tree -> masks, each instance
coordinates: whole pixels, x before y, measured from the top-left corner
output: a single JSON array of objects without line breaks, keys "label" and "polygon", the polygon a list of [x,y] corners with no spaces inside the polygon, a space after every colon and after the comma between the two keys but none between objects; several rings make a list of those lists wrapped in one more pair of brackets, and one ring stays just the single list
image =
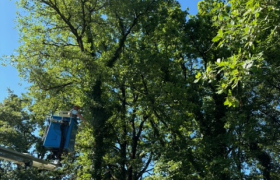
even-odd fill
[{"label": "tree", "polygon": [[33,1],[21,0],[18,5],[26,11],[18,19],[19,26],[22,30],[21,37],[22,44],[18,51],[19,55],[15,59],[16,65],[22,76],[32,83],[29,94],[35,101],[30,110],[34,113],[34,117],[39,121],[46,115],[60,109],[70,108],[70,104],[79,103],[83,105],[83,114],[87,122],[80,126],[76,145],[77,151],[74,157],[65,157],[64,164],[65,175],[71,175],[77,179],[141,179],[145,176],[150,179],[272,179],[278,176],[279,164],[277,155],[279,150],[277,146],[279,128],[278,113],[279,82],[275,76],[278,72],[278,31],[277,27],[278,9],[274,7],[278,2],[252,0],[247,2],[236,0],[226,2],[218,0],[205,0],[199,3],[199,14],[186,20],[187,12],[183,12],[176,1],[171,0],[121,1],[113,0],[104,1],[92,0],[41,0]]},{"label": "tree", "polygon": [[[95,0],[87,1],[62,1],[43,0],[39,1],[20,1],[20,6],[27,10],[26,15],[19,19],[19,26],[23,32],[21,38],[22,45],[19,49],[19,55],[16,59],[17,66],[23,76],[33,83],[30,93],[36,101],[32,111],[43,116],[57,109],[66,108],[71,103],[78,101],[84,104],[85,114],[89,127],[83,133],[88,134],[87,139],[93,139],[93,144],[87,145],[86,150],[82,141],[77,143],[92,163],[92,169],[86,170],[81,170],[81,174],[97,179],[107,176],[114,178],[138,179],[142,177],[152,161],[159,153],[159,146],[164,142],[164,131],[159,130],[162,126],[168,127],[168,117],[164,112],[167,107],[158,100],[168,95],[167,90],[171,88],[173,81],[168,78],[170,69],[177,69],[181,73],[181,63],[173,62],[171,53],[176,52],[176,46],[180,46],[177,36],[180,30],[175,29],[184,22],[185,15],[181,11],[176,1],[136,1],[126,0],[121,2],[117,1],[99,1]],[[163,87],[162,94],[155,89],[154,82]],[[154,69],[159,69],[160,76],[158,77]],[[168,98],[169,102],[174,100]]]},{"label": "tree", "polygon": [[29,120],[31,119],[28,112],[24,109],[31,101],[26,97],[21,98],[9,91],[9,97],[4,100],[0,105],[1,112],[0,116],[1,124],[1,142],[2,146],[6,146],[14,149],[20,152],[27,152],[37,139],[32,133],[35,129],[35,123]]},{"label": "tree", "polygon": [[[7,147],[22,153],[26,153],[30,150],[32,146],[39,142],[39,138],[33,134],[36,128],[36,122],[32,120],[31,116],[27,109],[31,102],[30,99],[23,95],[19,97],[9,90],[9,95],[0,105],[0,123],[1,125],[0,130],[1,146]],[[15,178],[26,179],[30,178],[35,179],[40,177],[37,175],[38,171],[34,169],[26,170],[22,167],[6,161],[1,160],[0,165],[1,163],[1,179],[13,179]]]},{"label": "tree", "polygon": [[[244,4],[251,6],[253,2],[231,1],[226,5],[221,1],[204,1],[199,4],[199,14],[186,22],[186,38],[190,43],[187,49],[189,57],[199,62],[196,66],[201,67],[195,70],[198,88],[193,83],[190,87],[195,99],[189,99],[189,103],[193,102],[197,105],[195,109],[191,110],[199,128],[193,128],[194,132],[188,138],[179,136],[175,142],[177,148],[185,149],[175,151],[170,147],[158,164],[157,172],[162,174],[156,178],[192,179],[233,179],[254,178],[275,179],[278,174],[278,160],[274,161],[274,154],[278,154],[278,147],[273,143],[277,142],[278,120],[274,115],[278,114],[276,97],[278,97],[275,84],[263,77],[268,75],[268,71],[261,71],[260,66],[269,69],[275,69],[269,72],[277,72],[274,67],[269,65],[266,60],[261,66],[260,61],[266,56],[260,56],[260,51],[250,48],[244,50],[242,44],[246,47],[249,43],[245,41],[239,41],[247,37],[243,35],[245,30],[249,36],[254,36],[246,31],[248,24],[255,11],[249,10],[243,10]],[[255,35],[263,37],[263,34],[268,34],[265,38],[255,42],[262,44],[261,51],[269,47],[266,38],[271,42],[270,33],[259,32]],[[270,50],[264,53],[276,58],[278,53]],[[265,29],[272,26],[264,24]],[[243,17],[240,11],[245,13]],[[233,18],[234,22],[228,20]],[[276,64],[275,59],[271,60]],[[244,21],[234,21],[235,19]],[[270,17],[265,15],[262,17]]]},{"label": "tree", "polygon": [[[239,170],[240,179],[244,177],[244,166],[252,169],[249,177],[261,178],[261,176],[265,179],[274,179],[277,175],[278,167],[277,162],[273,162],[274,156],[278,151],[273,142],[277,141],[275,135],[271,135],[270,132],[277,132],[278,126],[278,121],[274,114],[278,114],[276,97],[278,96],[278,92],[267,77],[277,72],[275,65],[277,66],[276,59],[278,52],[272,50],[279,45],[272,42],[277,39],[274,25],[269,23],[276,21],[278,14],[278,10],[274,8],[278,2],[251,1],[247,2],[241,1],[230,1],[226,4],[218,1],[208,1],[216,5],[211,11],[217,15],[213,17],[214,25],[218,28],[217,35],[212,42],[219,43],[217,48],[223,48],[230,51],[230,56],[219,56],[219,60],[213,65],[209,67],[209,71],[204,74],[205,79],[214,80],[221,76],[224,77],[218,82],[217,91],[218,93],[227,95],[224,105],[238,107],[236,111],[239,114],[234,116],[237,122],[229,122],[236,137],[240,144],[231,147],[237,148],[232,152],[234,156],[236,166]],[[273,92],[273,97],[269,94]]]}]

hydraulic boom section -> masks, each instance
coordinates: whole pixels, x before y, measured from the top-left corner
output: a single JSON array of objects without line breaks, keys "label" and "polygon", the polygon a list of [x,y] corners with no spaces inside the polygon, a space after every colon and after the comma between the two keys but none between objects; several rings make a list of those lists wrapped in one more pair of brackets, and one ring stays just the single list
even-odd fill
[{"label": "hydraulic boom section", "polygon": [[17,164],[25,166],[32,166],[37,168],[40,169],[50,170],[51,171],[56,169],[57,167],[57,165],[50,163],[41,159],[36,158],[28,154],[20,153],[16,151],[2,147],[0,147],[0,159],[6,160],[14,163]]}]

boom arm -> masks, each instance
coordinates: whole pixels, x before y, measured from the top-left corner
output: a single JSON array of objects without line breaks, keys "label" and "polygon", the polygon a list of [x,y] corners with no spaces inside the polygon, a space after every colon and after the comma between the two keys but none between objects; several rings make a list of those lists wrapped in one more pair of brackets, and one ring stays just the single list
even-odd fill
[{"label": "boom arm", "polygon": [[28,154],[23,154],[13,150],[2,147],[0,147],[0,159],[1,159],[13,162],[17,164],[24,165],[29,164],[39,169],[51,170],[49,171],[51,171],[56,169],[57,167],[56,165],[48,162],[41,159],[36,158]]}]

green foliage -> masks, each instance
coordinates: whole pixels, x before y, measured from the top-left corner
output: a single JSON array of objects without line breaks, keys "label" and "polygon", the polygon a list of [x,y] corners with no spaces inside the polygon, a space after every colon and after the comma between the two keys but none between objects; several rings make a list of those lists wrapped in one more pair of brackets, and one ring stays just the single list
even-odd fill
[{"label": "green foliage", "polygon": [[[20,97],[16,95],[9,89],[9,95],[0,105],[0,132],[1,146],[15,150],[21,153],[26,153],[31,152],[31,154],[39,158],[44,158],[46,151],[32,148],[33,146],[37,146],[40,141],[39,137],[34,135],[37,125],[36,121],[32,118],[32,114],[28,110],[28,108],[31,104],[31,99],[24,95]],[[0,165],[1,172],[0,173],[0,178],[5,180],[12,179],[20,179],[18,180],[32,179],[36,180],[48,178],[56,176],[49,172],[40,171],[35,168],[26,169],[20,165],[1,160]]]},{"label": "green foliage", "polygon": [[9,97],[4,100],[0,105],[0,131],[1,145],[12,148],[20,152],[27,152],[32,145],[37,141],[37,138],[32,134],[35,130],[35,122],[31,120],[30,115],[26,108],[30,103],[30,99],[24,96],[20,98],[14,94],[10,90]]},{"label": "green foliage", "polygon": [[42,126],[44,117],[58,110],[70,108],[71,104],[80,103],[83,107],[83,114],[87,122],[80,124],[76,142],[76,152],[64,157],[62,171],[57,172],[57,176],[68,176],[75,179],[142,179],[182,179],[272,179],[279,174],[278,142],[279,138],[279,82],[277,78],[279,73],[278,16],[277,1],[268,1],[252,0],[248,1],[234,0],[229,1],[211,0],[201,1],[198,5],[199,13],[195,16],[191,16],[186,20],[187,12],[181,11],[177,2],[172,0],[146,1],[125,0],[121,1],[113,0],[106,1],[92,0],[40,0],[32,1],[20,0],[19,5],[23,14],[18,17],[18,25],[21,30],[21,43],[15,63],[22,77],[26,78],[32,84],[28,95],[35,101],[29,106],[34,119]]}]

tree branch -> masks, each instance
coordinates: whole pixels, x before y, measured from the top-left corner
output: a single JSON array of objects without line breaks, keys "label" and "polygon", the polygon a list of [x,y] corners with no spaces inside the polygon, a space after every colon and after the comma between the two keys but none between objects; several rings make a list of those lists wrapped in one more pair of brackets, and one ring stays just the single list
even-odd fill
[{"label": "tree branch", "polygon": [[47,91],[50,90],[61,88],[65,88],[65,87],[73,84],[73,82],[68,82],[70,83],[67,83],[59,85],[54,86],[50,86],[46,88],[42,88],[42,89]]}]

